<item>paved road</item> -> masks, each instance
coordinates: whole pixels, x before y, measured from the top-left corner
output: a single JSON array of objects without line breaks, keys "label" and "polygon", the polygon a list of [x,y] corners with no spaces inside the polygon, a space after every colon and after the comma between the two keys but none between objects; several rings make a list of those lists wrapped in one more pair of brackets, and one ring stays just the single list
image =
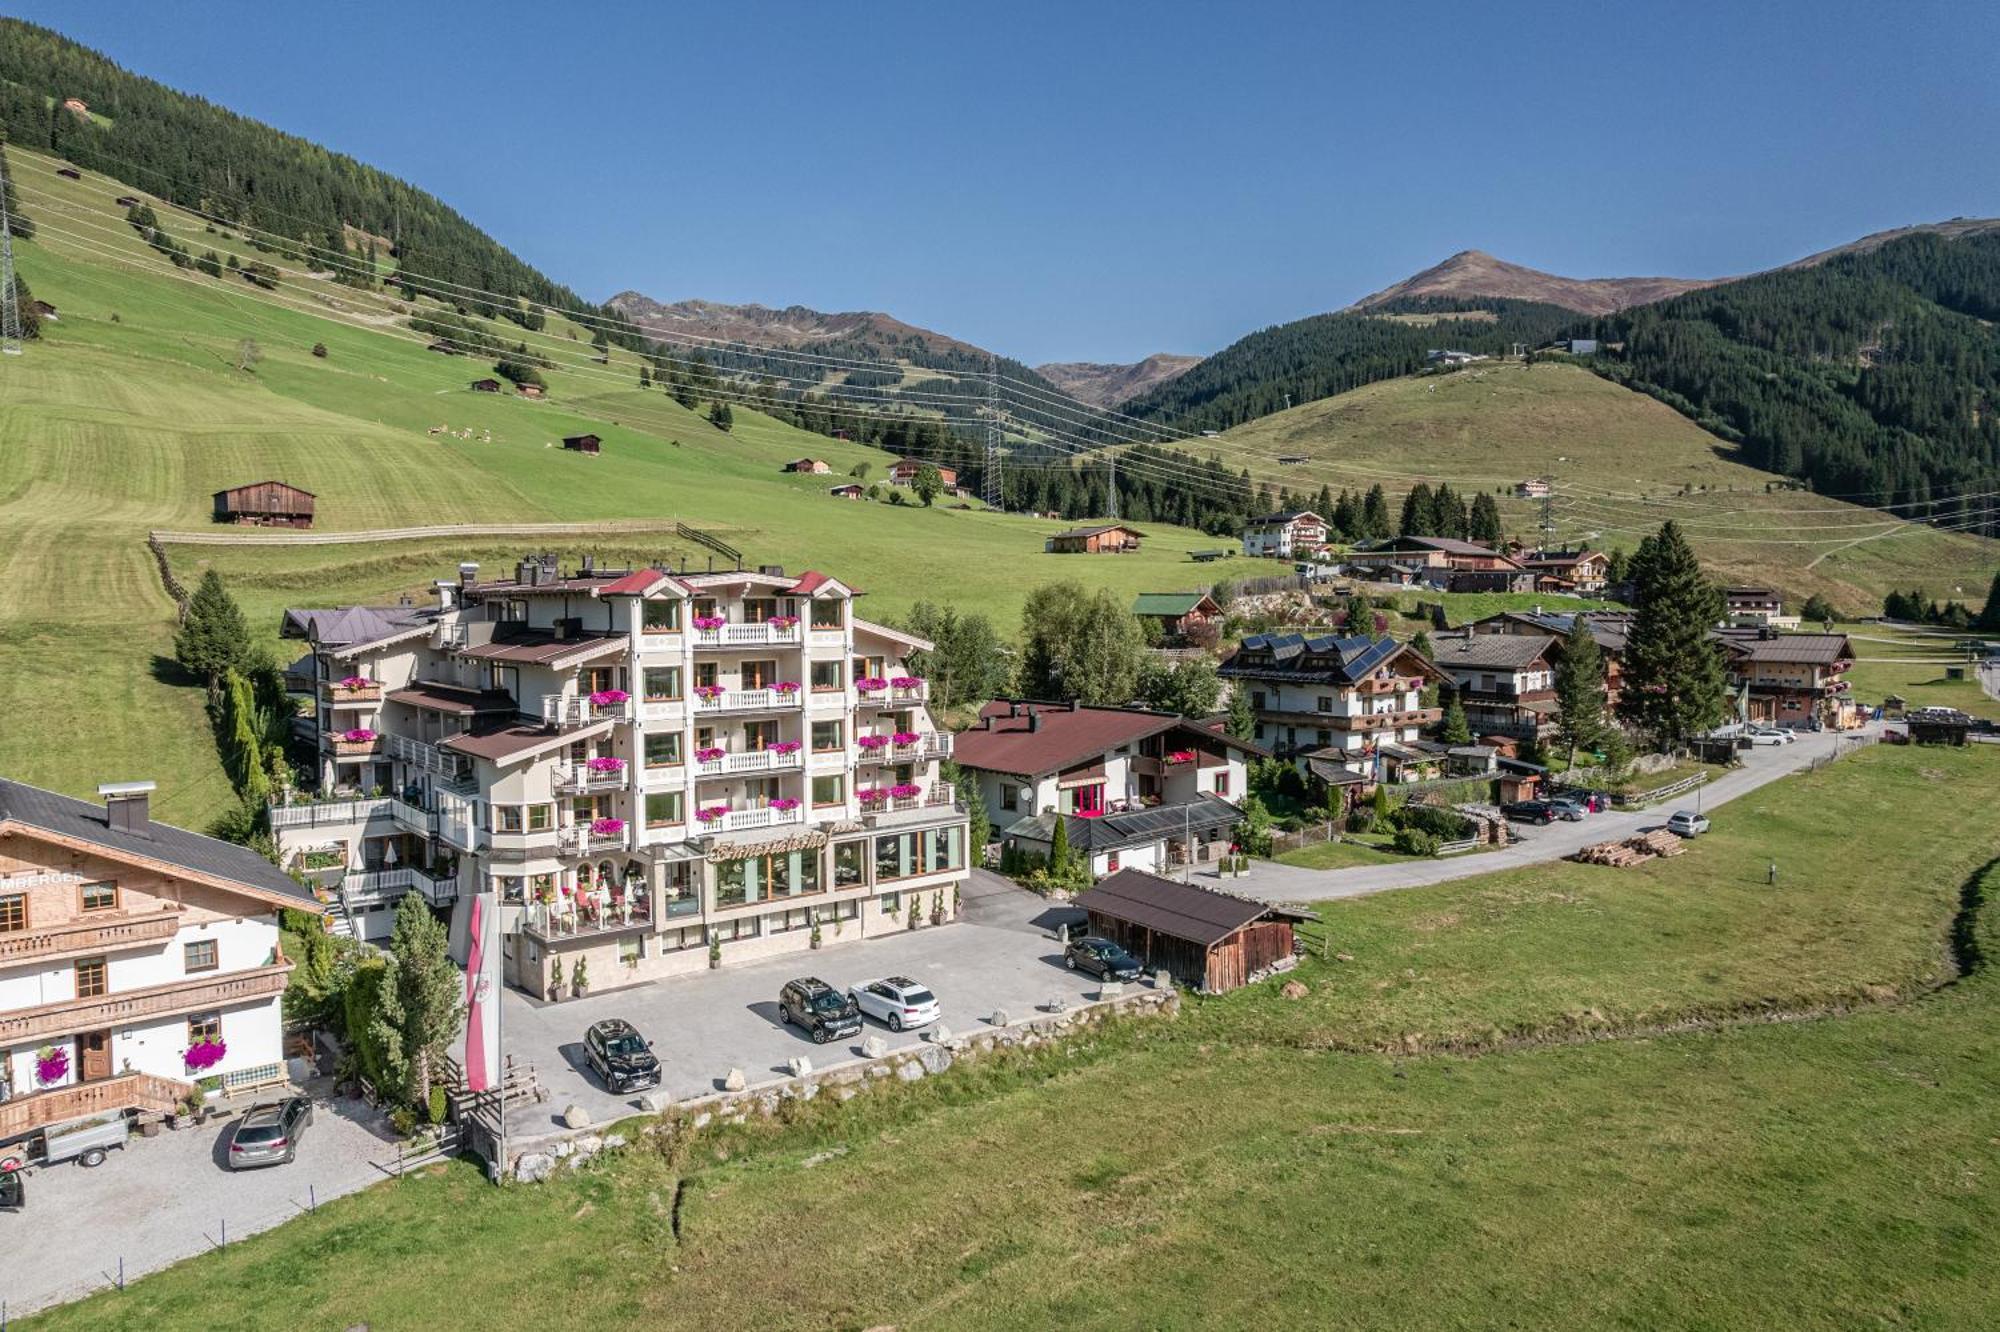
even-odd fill
[{"label": "paved road", "polygon": [[[1315,870],[1262,861],[1254,862],[1250,876],[1220,882],[1229,890],[1268,901],[1297,902],[1345,898],[1460,879],[1560,859],[1590,844],[1619,839],[1661,826],[1674,808],[1696,808],[1695,792],[1648,811],[1595,813],[1579,823],[1559,822],[1543,827],[1517,828],[1524,840],[1502,850],[1444,859],[1413,860],[1406,863],[1335,870]],[[1744,753],[1744,766],[1721,775],[1700,787],[1699,807],[1704,813],[1833,754],[1836,744],[1853,748],[1858,732],[1802,734],[1795,745],[1756,748]],[[1872,738],[1880,735],[1878,722],[1865,732]]]},{"label": "paved road", "polygon": [[152,1140],[136,1137],[94,1170],[70,1162],[36,1170],[27,1180],[27,1210],[0,1216],[0,1293],[10,1317],[86,1295],[116,1282],[121,1258],[127,1280],[210,1250],[226,1238],[229,1243],[292,1219],[312,1205],[357,1190],[385,1177],[376,1162],[394,1159],[395,1148],[381,1116],[358,1102],[317,1100],[314,1120],[292,1164],[235,1174],[223,1165],[227,1124],[163,1132]]},{"label": "paved road", "polygon": [[[860,1039],[822,1046],[776,1019],[776,998],[785,980],[814,974],[839,987],[885,975],[901,974],[930,984],[941,1000],[945,1024],[959,1034],[978,1029],[997,1007],[1024,1016],[1057,994],[1073,1003],[1095,988],[1095,982],[1063,968],[1053,928],[1082,914],[1052,905],[995,874],[974,869],[963,894],[961,919],[948,925],[866,940],[830,941],[823,948],[549,1004],[509,988],[506,995],[504,1044],[509,1054],[532,1063],[551,1096],[543,1103],[516,1107],[507,1118],[511,1134],[549,1133],[568,1104],[581,1104],[598,1124],[637,1112],[638,1096],[609,1093],[583,1061],[582,1036],[592,1022],[615,1015],[631,1021],[651,1040],[664,1065],[663,1089],[680,1099],[713,1093],[732,1068],[740,1067],[751,1085],[787,1074],[787,1060],[804,1053],[817,1067],[860,1056]],[[863,1034],[882,1036],[892,1048],[918,1044],[918,1033],[897,1034],[868,1019]]]}]

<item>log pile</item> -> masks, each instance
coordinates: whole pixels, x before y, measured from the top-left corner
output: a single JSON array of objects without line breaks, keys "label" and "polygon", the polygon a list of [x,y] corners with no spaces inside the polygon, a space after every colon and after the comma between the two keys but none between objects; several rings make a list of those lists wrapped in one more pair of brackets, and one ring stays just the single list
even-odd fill
[{"label": "log pile", "polygon": [[1684,851],[1684,842],[1677,836],[1663,828],[1622,840],[1590,845],[1573,854],[1569,859],[1582,863],[1622,868],[1643,863],[1653,858],[1678,855]]}]

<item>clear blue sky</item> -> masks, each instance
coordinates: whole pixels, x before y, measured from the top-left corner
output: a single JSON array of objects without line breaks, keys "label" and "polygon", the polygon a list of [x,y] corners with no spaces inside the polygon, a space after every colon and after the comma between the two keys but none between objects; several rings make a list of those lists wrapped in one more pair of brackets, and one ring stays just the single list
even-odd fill
[{"label": "clear blue sky", "polygon": [[436,193],[539,267],[596,300],[630,287],[654,296],[882,310],[1033,362],[1211,351],[1258,327],[1337,307],[1466,247],[1573,276],[1746,272],[1908,221],[2000,213],[2000,7],[1976,4],[1432,5],[999,3],[417,4],[6,4],[151,76],[399,174]]}]

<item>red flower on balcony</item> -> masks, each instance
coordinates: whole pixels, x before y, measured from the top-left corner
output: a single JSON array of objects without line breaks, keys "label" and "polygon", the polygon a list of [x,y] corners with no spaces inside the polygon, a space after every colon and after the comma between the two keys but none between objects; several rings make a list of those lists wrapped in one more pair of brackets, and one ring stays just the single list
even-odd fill
[{"label": "red flower on balcony", "polygon": [[706,700],[712,700],[720,698],[725,692],[724,687],[718,684],[695,685],[694,692],[697,697]]},{"label": "red flower on balcony", "polygon": [[912,732],[896,732],[891,737],[892,743],[899,747],[907,747],[917,744],[921,739],[921,734]]},{"label": "red flower on balcony", "polygon": [[856,745],[865,750],[878,750],[890,744],[890,738],[878,735],[863,735],[856,738]]},{"label": "red flower on balcony", "polygon": [[922,678],[907,676],[900,676],[890,679],[888,683],[893,687],[900,690],[918,689],[923,683]]},{"label": "red flower on balcony", "polygon": [[616,689],[594,691],[588,696],[592,707],[609,707],[622,704],[629,700],[630,695],[627,691]]},{"label": "red flower on balcony", "polygon": [[789,629],[799,623],[799,617],[795,615],[774,615],[766,622],[781,629]]},{"label": "red flower on balcony", "polygon": [[772,685],[771,689],[778,693],[788,695],[797,692],[801,687],[798,681],[779,681]]},{"label": "red flower on balcony", "polygon": [[868,693],[880,692],[889,686],[889,680],[879,677],[865,677],[854,681],[857,692]]},{"label": "red flower on balcony", "polygon": [[703,823],[711,823],[720,819],[729,812],[727,806],[719,805],[700,808],[696,812],[697,820]]},{"label": "red flower on balcony", "polygon": [[35,1066],[36,1079],[40,1085],[47,1086],[61,1081],[67,1076],[70,1065],[70,1056],[67,1048],[50,1045],[43,1047],[37,1052]]},{"label": "red flower on balcony", "polygon": [[800,807],[800,801],[794,798],[782,797],[770,801],[769,808],[781,812],[790,812]]},{"label": "red flower on balcony", "polygon": [[708,763],[719,759],[725,755],[726,750],[720,747],[700,747],[695,752],[695,756],[698,762]]},{"label": "red flower on balcony", "polygon": [[921,795],[922,789],[920,785],[913,783],[898,783],[887,788],[887,793],[889,797],[897,799],[915,798]]},{"label": "red flower on balcony", "polygon": [[589,772],[599,775],[615,775],[623,772],[626,766],[626,760],[616,757],[604,756],[588,759],[585,766]]},{"label": "red flower on balcony", "polygon": [[339,738],[344,742],[359,744],[372,742],[378,738],[378,732],[368,728],[354,728],[342,732]]},{"label": "red flower on balcony", "polygon": [[609,838],[621,835],[625,828],[625,820],[607,817],[592,820],[589,826],[589,830],[592,836]]},{"label": "red flower on balcony", "polygon": [[780,741],[769,746],[770,752],[779,755],[787,755],[798,752],[802,748],[801,741]]},{"label": "red flower on balcony", "polygon": [[1166,762],[1170,764],[1185,764],[1193,762],[1197,756],[1193,750],[1178,750],[1166,754]]},{"label": "red flower on balcony", "polygon": [[374,687],[376,682],[364,676],[354,674],[339,681],[340,687],[346,690],[355,691]]}]

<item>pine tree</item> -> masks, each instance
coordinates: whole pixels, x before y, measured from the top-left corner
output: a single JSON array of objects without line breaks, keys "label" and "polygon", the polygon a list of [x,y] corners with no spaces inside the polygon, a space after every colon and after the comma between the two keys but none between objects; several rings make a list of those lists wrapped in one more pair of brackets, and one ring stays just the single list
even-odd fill
[{"label": "pine tree", "polygon": [[726,432],[733,427],[733,413],[729,404],[721,401],[714,401],[708,414],[708,421],[719,429]]},{"label": "pine tree", "polygon": [[1605,729],[1605,666],[1602,652],[1586,621],[1578,615],[1565,639],[1553,676],[1557,707],[1556,728],[1572,766],[1579,748],[1595,748]]},{"label": "pine tree", "polygon": [[1448,699],[1441,724],[1440,739],[1448,745],[1469,745],[1472,739],[1468,720],[1458,693],[1454,691]]},{"label": "pine tree", "polygon": [[428,1110],[433,1070],[458,1033],[463,1014],[461,975],[449,959],[447,933],[419,892],[410,892],[399,903],[390,943],[395,962],[391,979],[399,1001],[401,1049],[409,1067],[409,1102],[419,1110]]},{"label": "pine tree", "polygon": [[212,569],[205,572],[189,600],[185,616],[175,636],[175,659],[185,670],[207,682],[212,693],[217,690],[226,671],[248,669],[255,657],[245,616],[226,589],[219,574]]},{"label": "pine tree", "polygon": [[1362,518],[1360,505],[1350,491],[1344,488],[1333,505],[1330,517],[1331,524],[1338,539],[1349,542],[1362,539]]},{"label": "pine tree", "polygon": [[2000,634],[2000,571],[1995,572],[1983,608],[1972,624],[1972,628],[1982,633]]},{"label": "pine tree", "polygon": [[1052,877],[1059,879],[1065,877],[1071,863],[1071,853],[1066,816],[1059,812],[1053,815],[1054,823],[1051,844],[1049,871]]},{"label": "pine tree", "polygon": [[1468,518],[1468,540],[1495,548],[1504,541],[1504,530],[1497,506],[1491,494],[1482,491],[1472,502]]},{"label": "pine tree", "polygon": [[[1826,599],[1818,594],[1812,594],[1806,601],[1801,611],[1802,619],[1808,622],[1821,623],[1830,623],[1838,618],[1837,612]],[[1996,587],[2000,587],[2000,575],[1996,575]]]},{"label": "pine tree", "polygon": [[1251,705],[1249,691],[1241,686],[1232,686],[1228,709],[1228,720],[1225,726],[1226,733],[1232,738],[1243,741],[1252,741],[1256,727],[1255,713]]},{"label": "pine tree", "polygon": [[1710,631],[1723,615],[1723,595],[1706,577],[1678,525],[1669,519],[1656,534],[1645,539],[1634,559],[1637,611],[1626,647],[1624,677],[1619,707],[1625,717],[1653,737],[1663,749],[1680,744],[1690,736],[1717,724],[1728,711],[1723,650]]},{"label": "pine tree", "polygon": [[1385,492],[1378,482],[1368,491],[1363,504],[1361,517],[1362,539],[1379,540],[1392,536],[1391,521]]},{"label": "pine tree", "polygon": [[1425,482],[1418,482],[1405,496],[1399,523],[1399,531],[1401,536],[1436,536],[1435,517],[1431,488]]}]

